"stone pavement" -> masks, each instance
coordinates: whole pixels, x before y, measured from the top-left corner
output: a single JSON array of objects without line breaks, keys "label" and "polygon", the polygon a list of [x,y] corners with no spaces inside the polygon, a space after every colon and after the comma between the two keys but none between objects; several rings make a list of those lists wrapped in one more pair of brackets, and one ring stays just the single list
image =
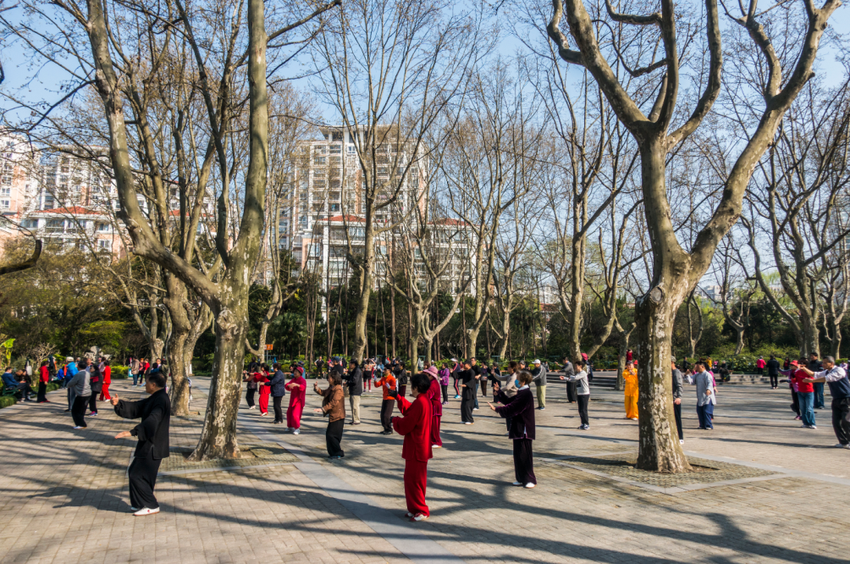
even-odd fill
[{"label": "stone pavement", "polygon": [[[310,412],[320,399],[309,393],[302,435],[292,436],[242,405],[239,425],[242,444],[260,448],[256,465],[161,474],[156,492],[164,511],[154,517],[136,518],[129,514],[125,471],[135,441],[112,439],[118,431],[132,427],[104,406],[85,431],[73,431],[60,391],[48,395],[54,404],[26,404],[0,410],[2,495],[0,501],[0,562],[223,562],[561,562],[773,562],[834,563],[850,561],[850,539],[844,507],[850,499],[850,451],[828,448],[835,442],[827,410],[818,412],[819,430],[800,429],[789,408],[790,393],[761,386],[725,386],[719,391],[715,431],[697,431],[692,387],[684,405],[686,453],[705,464],[704,473],[723,471],[722,481],[705,481],[643,483],[622,463],[636,452],[637,425],[623,418],[622,398],[619,392],[592,390],[590,431],[579,431],[575,406],[565,403],[563,387],[549,384],[547,410],[538,413],[538,439],[535,443],[537,489],[514,488],[511,452],[503,421],[493,416],[482,400],[474,427],[459,424],[459,402],[452,399],[443,416],[443,444],[429,465],[428,499],[433,517],[416,525],[403,520],[401,437],[378,435],[379,394],[363,395],[363,425],[345,428],[345,460],[331,463],[324,458],[324,420]],[[201,417],[172,418],[172,446],[192,447],[200,431]],[[112,386],[121,397],[141,397],[124,382]],[[203,405],[204,380],[198,377],[193,409]],[[283,445],[295,456],[279,455]]]}]

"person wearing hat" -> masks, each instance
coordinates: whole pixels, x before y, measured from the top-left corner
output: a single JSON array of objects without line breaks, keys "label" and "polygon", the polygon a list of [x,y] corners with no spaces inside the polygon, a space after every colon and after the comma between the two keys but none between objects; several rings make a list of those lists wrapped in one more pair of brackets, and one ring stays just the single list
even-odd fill
[{"label": "person wearing hat", "polygon": [[850,381],[844,368],[835,364],[835,358],[827,355],[823,360],[822,371],[815,372],[804,366],[800,367],[809,377],[806,383],[812,384],[817,383],[824,383],[828,384],[832,398],[832,421],[835,434],[839,442],[835,446],[841,448],[850,449]]},{"label": "person wearing hat", "polygon": [[287,431],[297,435],[300,434],[300,423],[302,414],[306,401],[306,396],[307,382],[303,375],[304,369],[300,363],[295,363],[290,366],[291,374],[290,381],[284,386],[290,393],[290,400],[287,412]]},{"label": "person wearing hat", "polygon": [[623,373],[625,383],[624,402],[625,406],[626,418],[632,420],[638,420],[638,375],[634,365],[633,361],[628,361]]},{"label": "person wearing hat", "polygon": [[431,443],[433,447],[439,448],[443,447],[440,435],[440,429],[442,413],[441,392],[441,388],[438,374],[438,370],[435,365],[431,364],[422,372],[430,379],[429,389],[425,394],[431,403],[431,411],[432,417],[430,431]]},{"label": "person wearing hat", "polygon": [[546,390],[546,379],[547,373],[540,360],[535,358],[534,363],[534,367],[531,372],[537,392],[537,396],[538,410],[545,410]]}]

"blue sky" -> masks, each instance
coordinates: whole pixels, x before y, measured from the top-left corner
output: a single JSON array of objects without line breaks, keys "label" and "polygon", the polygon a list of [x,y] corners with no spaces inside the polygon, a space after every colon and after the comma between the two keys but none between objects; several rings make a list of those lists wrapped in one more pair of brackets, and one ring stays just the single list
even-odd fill
[{"label": "blue sky", "polygon": [[[52,104],[64,95],[60,91],[62,84],[69,78],[64,72],[54,66],[41,66],[32,57],[32,53],[26,51],[20,43],[2,44],[0,56],[7,79],[0,88],[0,92],[11,94],[30,103],[45,101]],[[820,50],[818,58],[818,72],[826,77],[827,83],[836,84],[844,77],[842,65],[836,58],[840,54],[835,47]],[[832,17],[830,27],[850,38],[850,7],[843,5]],[[519,41],[512,37],[506,35],[498,47],[499,52],[507,57],[512,56],[522,47]],[[13,22],[20,16],[20,7],[5,13],[6,17]],[[11,109],[12,105],[8,100],[0,99],[0,109],[5,111]]]}]

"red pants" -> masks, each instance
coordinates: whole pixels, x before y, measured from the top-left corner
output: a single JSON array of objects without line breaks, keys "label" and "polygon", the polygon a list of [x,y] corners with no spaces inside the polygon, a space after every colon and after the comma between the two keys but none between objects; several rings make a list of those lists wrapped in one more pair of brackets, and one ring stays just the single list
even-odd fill
[{"label": "red pants", "polygon": [[442,446],[442,441],[440,436],[440,432],[441,416],[432,416],[431,433],[431,445]]},{"label": "red pants", "polygon": [[421,462],[414,459],[405,459],[404,482],[404,486],[407,508],[408,512],[414,515],[423,514],[430,517],[430,512],[425,500],[427,476],[427,462]]},{"label": "red pants", "polygon": [[264,414],[268,413],[268,409],[270,394],[270,387],[266,386],[262,386],[260,394],[259,403],[260,412]]},{"label": "red pants", "polygon": [[108,383],[104,383],[102,387],[102,389],[99,400],[101,401],[110,400],[111,398],[110,394],[108,389],[110,384]]},{"label": "red pants", "polygon": [[296,429],[300,428],[300,422],[303,409],[303,405],[299,402],[291,402],[287,411],[287,427]]}]

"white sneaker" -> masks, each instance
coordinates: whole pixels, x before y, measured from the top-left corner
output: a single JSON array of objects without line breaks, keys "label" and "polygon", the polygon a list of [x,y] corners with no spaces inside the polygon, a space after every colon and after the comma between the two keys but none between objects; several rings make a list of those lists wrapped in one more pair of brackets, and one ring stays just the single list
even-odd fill
[{"label": "white sneaker", "polygon": [[834,445],[834,447],[839,448],[847,448],[848,445],[842,444],[843,443],[838,443]]},{"label": "white sneaker", "polygon": [[684,444],[684,440],[682,439],[679,440],[680,444]]},{"label": "white sneaker", "polygon": [[300,429],[294,429],[292,433],[292,434],[297,435],[301,434],[300,433]]},{"label": "white sneaker", "polygon": [[843,448],[848,449],[850,449],[850,444],[846,444],[848,445],[844,445]]},{"label": "white sneaker", "polygon": [[816,425],[812,425],[808,428],[813,429],[817,429],[817,426]]},{"label": "white sneaker", "polygon": [[[72,428],[76,430],[77,430],[85,428],[80,426],[76,426]],[[841,446],[843,446],[842,444]]]},{"label": "white sneaker", "polygon": [[528,489],[530,489],[536,487],[536,484],[532,483],[526,483],[524,487]]},{"label": "white sneaker", "polygon": [[428,516],[423,514],[418,514],[411,518],[411,521],[417,522],[422,521],[428,519]]},{"label": "white sneaker", "polygon": [[161,509],[157,507],[157,508],[150,509],[152,508],[143,508],[139,510],[134,513],[134,516],[144,516],[159,513]]}]

